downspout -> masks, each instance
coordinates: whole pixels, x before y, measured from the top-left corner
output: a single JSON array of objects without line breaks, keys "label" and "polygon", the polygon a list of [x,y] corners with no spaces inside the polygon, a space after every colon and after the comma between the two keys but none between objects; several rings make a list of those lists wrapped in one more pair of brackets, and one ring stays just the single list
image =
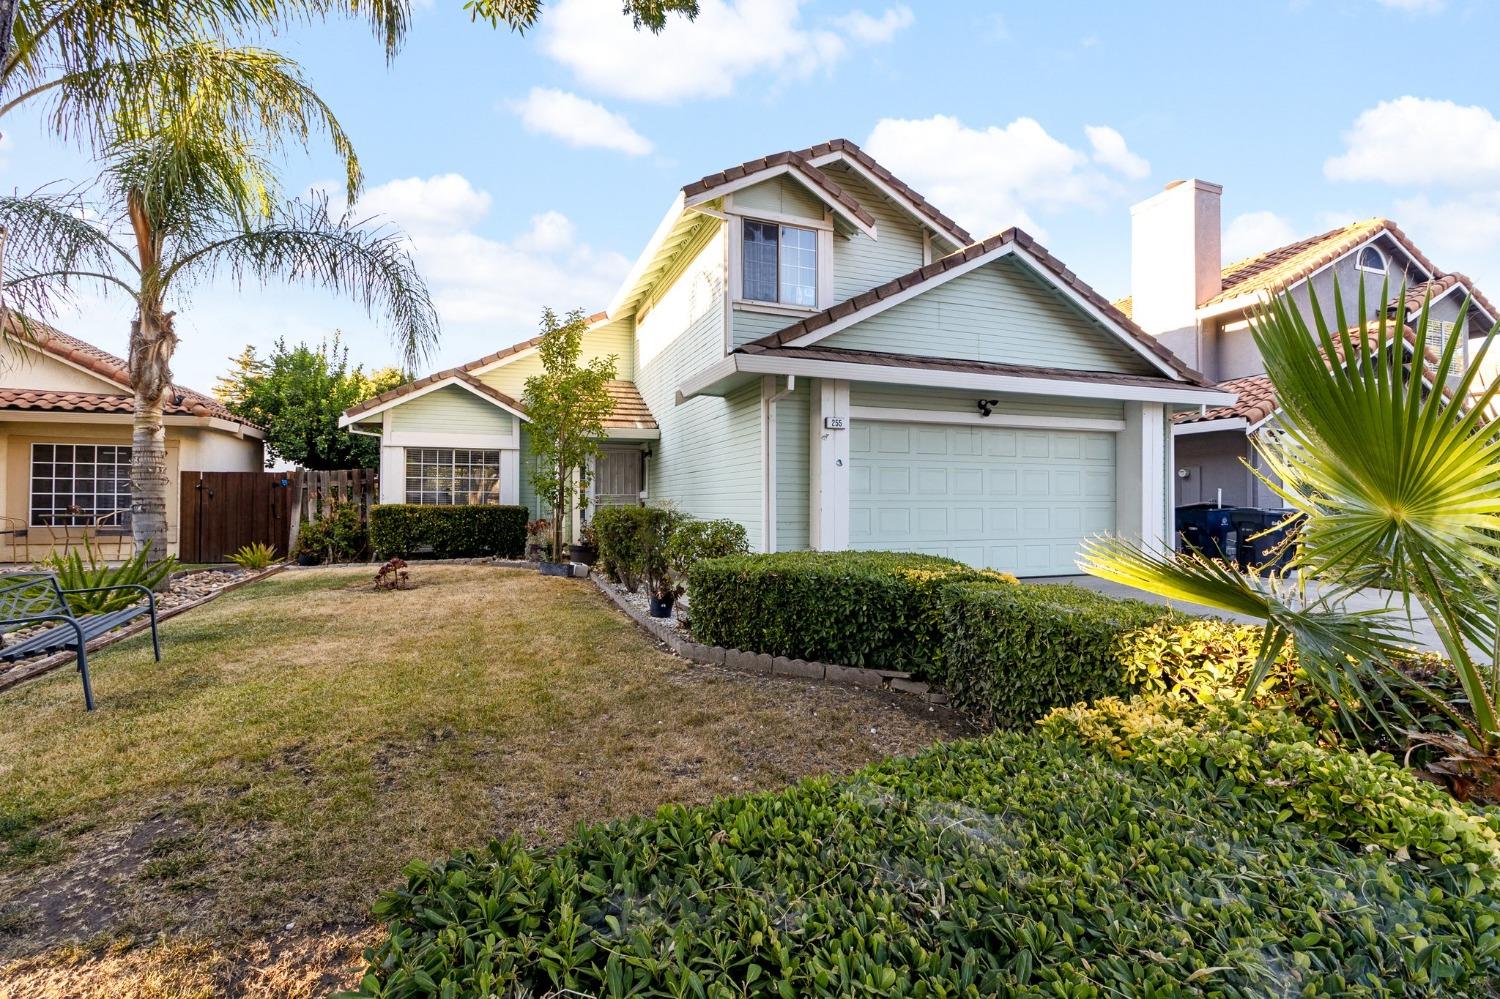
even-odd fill
[{"label": "downspout", "polygon": [[762,549],[767,553],[776,551],[776,404],[794,392],[796,388],[796,375],[787,375],[784,387],[781,391],[767,393],[774,385],[774,376],[768,376],[763,385],[763,404],[765,415],[762,456],[763,478],[762,488],[763,494],[762,514],[763,518]]}]

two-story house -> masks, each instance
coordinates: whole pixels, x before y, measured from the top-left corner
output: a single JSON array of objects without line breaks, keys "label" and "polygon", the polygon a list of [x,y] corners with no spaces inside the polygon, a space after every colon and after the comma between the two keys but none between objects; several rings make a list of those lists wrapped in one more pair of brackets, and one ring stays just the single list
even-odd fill
[{"label": "two-story house", "polygon": [[[584,350],[617,357],[616,408],[592,483],[596,502],[669,501],[690,515],[742,522],[755,549],[894,549],[936,553],[1025,575],[1072,573],[1082,539],[1103,531],[1156,540],[1169,535],[1172,414],[1233,401],[1150,337],[1021,230],[1011,229],[980,242],[851,142],[836,140],[747,162],[692,182],[679,191],[611,302],[592,319]],[[345,426],[381,436],[381,502],[521,502],[542,514],[529,485],[524,381],[540,367],[532,340],[393,390],[345,413]]]},{"label": "two-story house", "polygon": [[[1227,506],[1280,507],[1282,502],[1251,469],[1259,462],[1251,441],[1258,432],[1274,425],[1278,409],[1274,392],[1249,328],[1255,308],[1271,294],[1289,294],[1312,329],[1315,323],[1311,302],[1314,294],[1330,325],[1334,316],[1333,288],[1337,282],[1350,323],[1357,320],[1360,287],[1364,289],[1367,320],[1376,318],[1382,309],[1402,323],[1412,349],[1424,349],[1430,357],[1445,348],[1464,300],[1472,298],[1464,342],[1454,347],[1460,363],[1468,363],[1471,339],[1477,344],[1500,319],[1500,311],[1462,274],[1440,271],[1391,220],[1378,218],[1357,222],[1222,267],[1221,263],[1220,185],[1200,180],[1178,181],[1132,208],[1131,296],[1114,304],[1158,341],[1237,398],[1233,404],[1177,413],[1174,421],[1176,505],[1215,501]],[[1430,310],[1426,344],[1415,344],[1415,326],[1425,302]],[[1385,287],[1393,298],[1404,287],[1406,296],[1394,309],[1381,298]]]}]

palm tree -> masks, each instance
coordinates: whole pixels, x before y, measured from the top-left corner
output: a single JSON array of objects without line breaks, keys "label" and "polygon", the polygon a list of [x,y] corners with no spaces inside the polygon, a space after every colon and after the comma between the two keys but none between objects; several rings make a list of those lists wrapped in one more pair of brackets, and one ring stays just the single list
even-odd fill
[{"label": "palm tree", "polygon": [[[330,215],[325,201],[283,202],[261,149],[250,143],[246,129],[221,129],[217,94],[181,113],[161,117],[152,133],[113,145],[94,197],[44,190],[25,196],[0,197],[0,226],[10,231],[4,295],[17,312],[25,335],[29,317],[46,317],[81,284],[127,295],[136,303],[130,334],[129,368],[135,398],[132,469],[132,525],[137,545],[165,551],[167,478],[163,405],[171,386],[170,361],[178,343],[172,307],[190,287],[217,274],[263,282],[279,277],[309,282],[350,296],[387,320],[391,334],[412,368],[435,341],[440,327],[424,283],[414,269],[401,232]],[[264,124],[273,136],[279,122],[269,117]],[[292,119],[292,135],[306,123]]]},{"label": "palm tree", "polygon": [[[1425,305],[1413,332],[1385,316],[1403,314],[1404,289],[1376,321],[1349,322],[1336,284],[1332,330],[1313,295],[1314,329],[1287,297],[1268,302],[1253,319],[1252,330],[1280,405],[1279,430],[1256,437],[1255,445],[1268,471],[1261,477],[1294,512],[1290,518],[1296,531],[1288,574],[1250,578],[1208,558],[1147,550],[1117,539],[1093,542],[1081,565],[1093,575],[1265,621],[1262,655],[1249,692],[1259,685],[1277,653],[1291,640],[1309,676],[1341,704],[1370,680],[1401,686],[1446,716],[1463,738],[1425,738],[1453,755],[1448,762],[1463,770],[1480,764],[1492,775],[1500,754],[1500,438],[1484,420],[1499,384],[1491,384],[1471,400],[1473,383],[1496,330],[1462,374],[1455,369],[1456,348],[1466,337],[1467,303],[1439,357],[1424,354],[1430,318]],[[1401,658],[1414,604],[1430,618],[1469,704],[1467,712],[1388,664]],[[1391,611],[1345,611],[1346,597],[1370,586],[1394,590],[1404,603]],[[1369,316],[1361,289],[1358,315]]]}]

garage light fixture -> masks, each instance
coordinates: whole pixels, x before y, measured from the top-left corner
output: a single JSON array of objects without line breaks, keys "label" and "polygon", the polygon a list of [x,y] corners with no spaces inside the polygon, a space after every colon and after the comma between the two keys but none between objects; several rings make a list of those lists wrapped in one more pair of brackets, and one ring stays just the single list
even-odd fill
[{"label": "garage light fixture", "polygon": [[1000,400],[996,399],[979,399],[976,402],[979,413],[982,418],[986,418],[992,415],[993,407],[999,405]]}]

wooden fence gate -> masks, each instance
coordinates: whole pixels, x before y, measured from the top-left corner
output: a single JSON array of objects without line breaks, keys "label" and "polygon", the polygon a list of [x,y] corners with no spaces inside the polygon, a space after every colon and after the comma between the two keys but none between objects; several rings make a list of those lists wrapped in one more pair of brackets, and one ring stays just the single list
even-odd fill
[{"label": "wooden fence gate", "polygon": [[258,542],[268,545],[282,555],[287,553],[293,513],[292,495],[295,472],[200,472],[182,472],[180,494],[179,560],[189,563],[221,563],[243,546]]}]

